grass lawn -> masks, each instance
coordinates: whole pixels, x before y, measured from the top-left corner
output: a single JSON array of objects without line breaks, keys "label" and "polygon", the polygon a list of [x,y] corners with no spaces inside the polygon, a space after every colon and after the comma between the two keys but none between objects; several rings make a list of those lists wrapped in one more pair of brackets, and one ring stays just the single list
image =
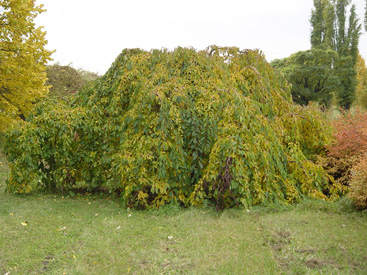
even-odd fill
[{"label": "grass lawn", "polygon": [[4,194],[5,181],[8,171],[4,156],[0,155],[1,166],[0,171],[0,274],[322,274],[367,274],[367,213],[352,211],[347,199],[333,204],[320,201],[306,201],[298,205],[274,210],[262,207],[254,207],[250,212],[234,209],[218,213],[210,209],[180,209],[173,207],[165,207],[157,211],[130,211],[123,209],[114,201],[107,197],[91,196],[65,198],[60,195],[34,195],[24,196]]}]

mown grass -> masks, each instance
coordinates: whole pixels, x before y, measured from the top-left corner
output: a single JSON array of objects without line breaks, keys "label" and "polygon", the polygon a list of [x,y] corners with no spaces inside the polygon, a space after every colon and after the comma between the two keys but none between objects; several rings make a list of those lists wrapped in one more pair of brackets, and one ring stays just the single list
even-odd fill
[{"label": "mown grass", "polygon": [[261,207],[255,207],[248,212],[243,210],[229,210],[219,213],[211,209],[180,209],[173,206],[153,211],[131,211],[120,207],[117,202],[105,196],[92,195],[81,197],[67,198],[60,195],[42,195],[38,194],[25,196],[4,194],[4,182],[8,172],[7,165],[2,154],[0,160],[3,164],[0,171],[0,274],[322,274],[367,274],[367,212],[355,212],[349,201],[345,199],[334,204],[320,201],[307,201],[295,206],[272,209]]}]

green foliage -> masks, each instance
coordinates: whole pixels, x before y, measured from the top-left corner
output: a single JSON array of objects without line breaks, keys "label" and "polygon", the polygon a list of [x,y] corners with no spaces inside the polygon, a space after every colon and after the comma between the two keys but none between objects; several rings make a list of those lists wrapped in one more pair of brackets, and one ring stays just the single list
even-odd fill
[{"label": "green foliage", "polygon": [[257,204],[286,203],[299,202],[304,197],[330,199],[337,197],[342,187],[329,183],[328,175],[315,162],[318,154],[323,154],[324,146],[330,142],[331,129],[321,113],[313,106],[303,107],[295,106],[291,100],[290,87],[282,75],[268,64],[261,53],[249,50],[241,51],[236,48],[220,48],[213,46],[204,51],[197,52],[193,49],[177,48],[173,53],[166,50],[146,52],[138,49],[123,50],[105,76],[80,91],[71,106],[45,103],[37,107],[29,121],[20,125],[8,134],[6,152],[12,163],[8,190],[24,192],[32,188],[31,181],[50,191],[56,188],[72,191],[75,184],[82,182],[92,188],[103,188],[120,195],[124,205],[139,208],[157,207],[170,203],[178,203],[184,206],[210,204],[214,203],[219,208],[231,207],[237,205],[247,207]]},{"label": "green foliage", "polygon": [[[30,119],[31,123],[21,123],[11,131],[7,135],[8,144],[6,146],[5,151],[10,162],[10,168],[16,173],[11,173],[8,186],[9,190],[21,192],[27,192],[31,190],[31,186],[35,186],[40,189],[46,191],[54,191],[58,188],[62,190],[70,188],[80,176],[82,172],[82,168],[87,168],[78,162],[83,155],[82,146],[78,141],[78,134],[74,129],[81,129],[83,124],[83,109],[76,107],[72,109],[59,103],[54,103],[49,100],[45,100],[34,109]],[[18,184],[13,186],[14,181]]]},{"label": "green foliage", "polygon": [[316,102],[324,106],[329,107],[334,95],[338,93],[339,87],[341,82],[340,77],[333,68],[335,62],[338,62],[339,56],[333,49],[326,50],[319,48],[312,48],[311,50],[305,51],[301,51],[291,55],[290,57],[279,60],[274,60],[271,64],[274,68],[278,69],[282,72],[289,83],[292,84],[292,97],[295,102],[302,105],[307,105],[311,102]]},{"label": "green foliage", "polygon": [[345,57],[341,57],[336,64],[335,71],[340,81],[340,87],[337,95],[338,103],[341,108],[345,110],[349,110],[355,100],[356,94],[357,78],[357,74],[352,56]]}]

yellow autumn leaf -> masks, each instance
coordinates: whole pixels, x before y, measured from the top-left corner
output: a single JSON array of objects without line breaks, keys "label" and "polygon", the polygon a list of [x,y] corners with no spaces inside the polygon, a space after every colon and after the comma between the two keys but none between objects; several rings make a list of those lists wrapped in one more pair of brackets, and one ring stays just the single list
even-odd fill
[{"label": "yellow autumn leaf", "polygon": [[66,227],[64,227],[56,230],[59,232],[67,229],[66,228]]},{"label": "yellow autumn leaf", "polygon": [[24,222],[22,222],[21,225],[26,226],[28,225],[28,222],[26,221]]}]

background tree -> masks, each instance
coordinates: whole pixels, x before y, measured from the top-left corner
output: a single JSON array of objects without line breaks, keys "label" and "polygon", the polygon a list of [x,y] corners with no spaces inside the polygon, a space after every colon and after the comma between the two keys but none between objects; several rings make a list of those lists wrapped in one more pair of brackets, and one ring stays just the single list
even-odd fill
[{"label": "background tree", "polygon": [[93,81],[101,77],[97,74],[98,73],[88,71],[83,69],[79,69],[77,70],[79,74],[85,83],[88,83]]},{"label": "background tree", "polygon": [[57,64],[47,66],[47,76],[48,80],[45,84],[50,85],[50,93],[49,95],[53,96],[66,97],[77,92],[86,84],[98,78],[98,74],[80,69],[77,70],[69,65],[64,66]]},{"label": "background tree", "polygon": [[351,6],[348,19],[347,13],[347,9],[351,2],[350,0],[314,0],[314,9],[312,12],[310,23],[312,28],[311,35],[311,42],[312,48],[333,49],[339,54],[338,62],[333,63],[333,67],[340,78],[340,87],[338,95],[340,106],[346,109],[350,108],[355,98],[356,84],[357,86],[355,65],[357,60],[358,52],[359,38],[361,34],[361,25],[356,13],[356,7],[354,4]]},{"label": "background tree", "polygon": [[63,96],[67,96],[72,94],[78,91],[83,85],[83,80],[79,74],[77,70],[69,66],[60,66],[62,65],[53,65],[47,66],[47,71],[46,69],[48,81],[47,79],[46,85],[50,85],[50,95]]},{"label": "background tree", "polygon": [[328,45],[328,47],[334,49],[335,47],[335,31],[334,27],[335,21],[335,8],[329,0],[314,0],[314,5],[315,9],[311,12],[311,19],[310,21],[312,29],[311,34],[311,45],[314,47],[319,47],[322,45]]},{"label": "background tree", "polygon": [[329,108],[334,94],[338,89],[340,82],[339,76],[334,72],[333,65],[338,59],[338,53],[330,49],[326,50],[319,48],[314,48],[307,51],[301,51],[294,54],[287,58],[279,60],[275,60],[270,64],[274,67],[282,71],[286,78],[292,85],[292,97],[294,102],[303,105],[307,105],[311,101],[319,103]]},{"label": "background tree", "polygon": [[48,87],[45,85],[46,79],[45,65],[50,59],[52,52],[44,48],[47,43],[45,38],[45,34],[40,27],[36,28],[34,22],[35,17],[40,13],[44,11],[41,6],[35,6],[35,0],[0,0],[0,131],[4,130],[14,122],[14,120],[23,119],[27,116],[34,102],[45,96],[48,92]]}]

